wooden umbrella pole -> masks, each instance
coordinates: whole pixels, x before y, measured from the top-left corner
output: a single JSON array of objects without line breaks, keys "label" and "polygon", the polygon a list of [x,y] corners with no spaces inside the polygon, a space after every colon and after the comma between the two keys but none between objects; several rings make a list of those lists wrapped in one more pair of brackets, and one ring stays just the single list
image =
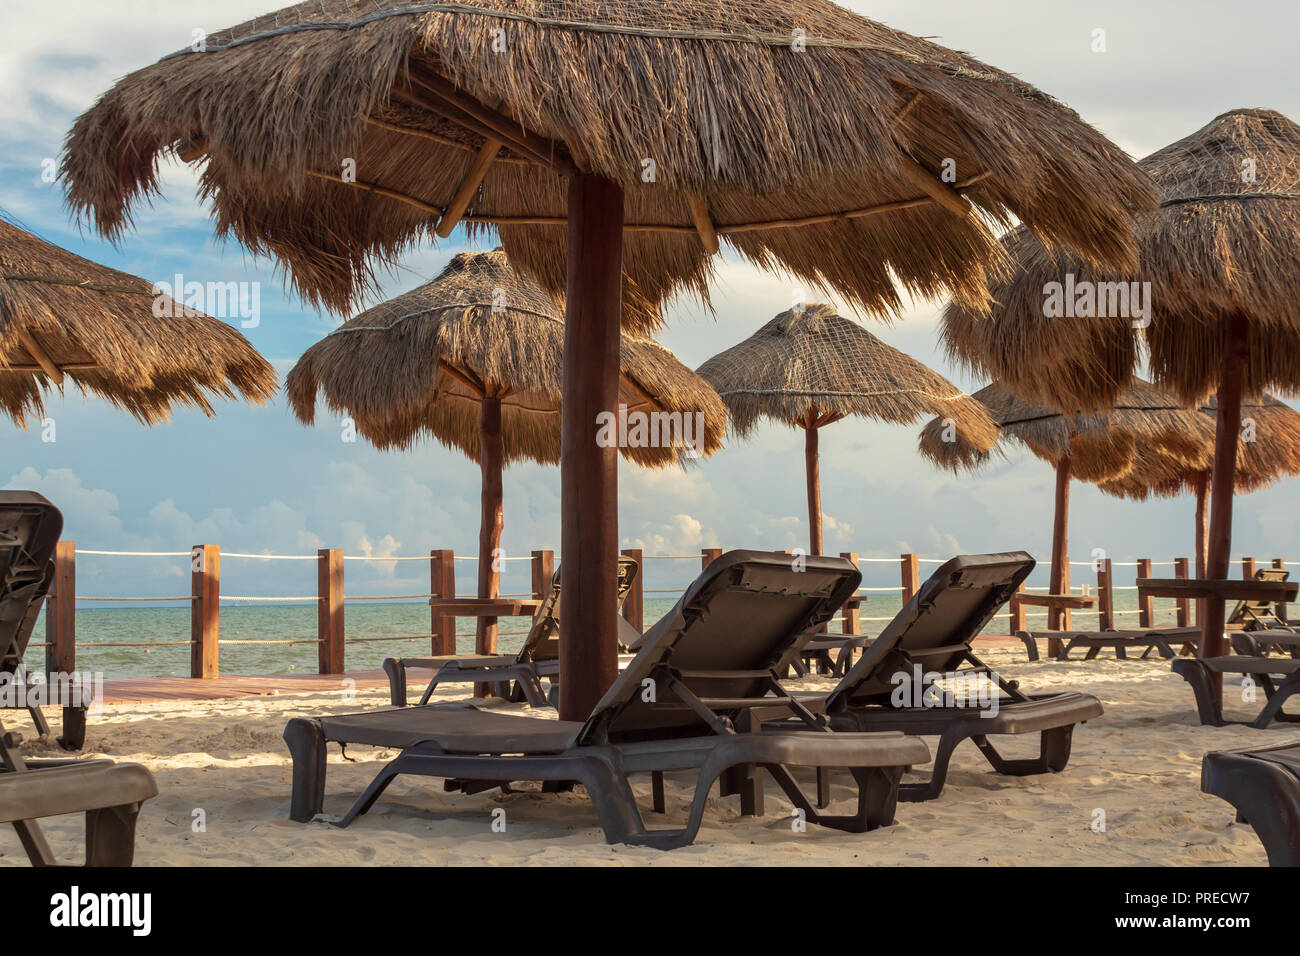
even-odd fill
[{"label": "wooden umbrella pole", "polygon": [[[1224,330],[1221,372],[1217,398],[1217,413],[1214,462],[1210,492],[1210,512],[1206,576],[1211,579],[1227,579],[1230,557],[1233,494],[1241,417],[1241,406],[1246,366],[1249,356],[1249,319],[1244,313],[1233,313]],[[1224,652],[1225,603],[1223,599],[1207,599],[1204,603],[1205,616],[1202,625],[1201,656],[1206,657],[1221,656]],[[1222,678],[1217,673],[1214,678],[1218,694],[1222,692]]]},{"label": "wooden umbrella pole", "polygon": [[810,533],[810,555],[822,555],[823,543],[823,525],[819,473],[818,429],[814,412],[810,412],[803,425],[805,432],[805,447],[807,490]]},{"label": "wooden umbrella pole", "polygon": [[[1196,557],[1196,577],[1203,580],[1206,576],[1209,509],[1209,484],[1210,476],[1208,472],[1198,472],[1194,480],[1194,488],[1196,496],[1196,533],[1195,537]],[[1202,599],[1195,602],[1196,623],[1201,624],[1205,619],[1205,608]]]},{"label": "wooden umbrella pole", "polygon": [[597,444],[598,415],[617,414],[622,300],[623,190],[615,183],[597,175],[577,174],[570,181],[568,195],[568,238],[561,430],[561,550],[565,624],[559,636],[560,684],[560,720],[585,720],[617,675],[617,447]]},{"label": "wooden umbrella pole", "polygon": [[[504,464],[501,403],[500,397],[494,394],[483,397],[480,406],[481,511],[478,570],[478,597],[486,599],[497,598],[500,592],[500,577],[498,557],[503,527],[503,488],[502,475]],[[476,653],[493,654],[497,652],[498,619],[494,617],[480,617],[477,624]],[[486,695],[487,685],[476,685],[476,692]]]},{"label": "wooden umbrella pole", "polygon": [[[1068,550],[1069,486],[1071,475],[1071,461],[1068,453],[1057,462],[1056,473],[1052,549],[1049,589],[1054,594],[1064,594],[1069,587]],[[1063,626],[1063,610],[1058,608],[1049,608],[1049,630],[1060,630]],[[1053,657],[1060,653],[1061,645],[1059,639],[1053,638],[1049,640],[1048,653]]]}]

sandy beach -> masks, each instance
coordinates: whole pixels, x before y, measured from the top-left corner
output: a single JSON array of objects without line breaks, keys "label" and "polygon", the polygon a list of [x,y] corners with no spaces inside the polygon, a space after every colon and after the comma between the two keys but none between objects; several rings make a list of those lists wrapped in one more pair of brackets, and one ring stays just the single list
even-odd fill
[{"label": "sandy beach", "polygon": [[[895,826],[865,834],[847,834],[812,826],[794,833],[785,797],[768,778],[765,817],[741,818],[737,797],[714,797],[694,846],[670,852],[606,844],[584,794],[525,793],[443,794],[440,780],[400,778],[372,811],[347,829],[289,821],[290,760],[280,735],[288,718],[387,707],[387,692],[371,688],[357,691],[355,703],[343,703],[341,690],[215,700],[107,704],[91,723],[86,754],[145,764],[157,778],[160,795],[146,805],[138,823],[137,866],[239,865],[639,864],[786,865],[1264,865],[1267,859],[1252,829],[1233,823],[1232,807],[1199,791],[1201,756],[1210,749],[1271,744],[1298,736],[1293,728],[1205,727],[1197,724],[1190,691],[1164,661],[1026,662],[1019,645],[995,644],[976,651],[1032,694],[1066,689],[1089,692],[1102,699],[1107,714],[1076,729],[1071,762],[1064,773],[1024,778],[996,776],[971,743],[958,749],[944,794],[930,803],[900,804]],[[344,759],[331,744],[325,812],[341,815],[393,752],[353,746]],[[649,777],[634,780],[648,825],[678,825],[686,816],[690,779],[669,776],[667,818],[649,813]],[[67,817],[41,822],[64,862],[80,862],[82,820]],[[13,831],[0,830],[0,866],[27,864]],[[54,745],[29,739],[22,745],[26,756],[48,756]],[[1028,757],[1037,737],[1010,742],[1003,750]],[[835,805],[847,808],[851,791],[844,777],[834,786]],[[32,737],[23,714],[6,713],[8,727]],[[810,677],[793,686],[828,690],[831,680]],[[506,832],[492,832],[493,810],[505,810]],[[441,700],[463,696],[464,685],[439,694]],[[1105,832],[1092,828],[1099,810],[1105,813]],[[1240,705],[1229,712],[1245,718],[1252,706]]]}]

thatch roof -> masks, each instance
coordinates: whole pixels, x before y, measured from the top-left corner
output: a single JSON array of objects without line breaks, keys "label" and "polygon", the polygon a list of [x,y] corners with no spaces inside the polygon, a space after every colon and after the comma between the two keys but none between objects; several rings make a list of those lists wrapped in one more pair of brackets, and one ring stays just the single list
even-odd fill
[{"label": "thatch roof", "polygon": [[[484,392],[501,397],[505,461],[529,459],[552,464],[560,460],[560,417],[564,323],[563,304],[512,267],[503,251],[459,253],[433,281],[359,314],[308,349],[287,376],[286,387],[294,412],[308,425],[314,421],[318,391],[331,411],[352,416],[359,432],[378,447],[407,447],[426,435],[479,459],[479,408]],[[621,352],[620,400],[630,411],[703,413],[702,455],[721,448],[727,414],[718,396],[704,381],[659,344],[624,333]],[[642,465],[666,465],[679,461],[680,447],[622,447],[624,456]]]},{"label": "thatch roof", "polygon": [[47,242],[0,218],[0,409],[21,426],[44,415],[42,390],[67,379],[150,425],[167,419],[172,406],[191,406],[213,415],[211,399],[243,397],[260,404],[272,394],[277,381],[271,365],[230,325],[156,294],[149,282],[93,262]]},{"label": "thatch roof", "polygon": [[123,78],[75,123],[61,167],[71,205],[107,237],[122,234],[137,203],[158,191],[160,160],[172,154],[201,164],[202,193],[213,205],[218,232],[285,263],[292,285],[311,301],[348,312],[365,296],[375,266],[430,238],[441,216],[496,231],[513,262],[555,292],[564,289],[568,173],[574,168],[608,177],[626,189],[626,325],[636,331],[656,322],[655,304],[678,291],[705,297],[717,236],[761,268],[785,267],[814,288],[830,289],[849,305],[885,315],[899,309],[905,294],[948,295],[977,308],[1003,263],[993,228],[1018,219],[1047,241],[1066,243],[1086,260],[1117,269],[1136,263],[1131,211],[1153,204],[1152,188],[1122,152],[1063,105],[1006,72],[819,0],[794,5],[776,0],[467,0],[452,4],[399,0],[313,0],[208,36],[202,53],[186,49]]},{"label": "thatch roof", "polygon": [[[1069,454],[1072,475],[1083,480],[1095,481],[1119,479],[1131,469],[1139,446],[1157,448],[1174,460],[1185,461],[1213,450],[1213,423],[1142,380],[1134,380],[1113,409],[1103,413],[1068,415],[1014,395],[998,382],[976,392],[973,397],[985,405],[999,429],[999,442],[993,452],[1005,453],[1006,442],[1016,440],[1041,459],[1055,465]],[[936,464],[954,471],[976,468],[990,460],[992,452],[979,449],[957,429],[954,435],[939,418],[926,424],[919,441],[921,453]]]},{"label": "thatch roof", "polygon": [[1137,344],[1131,319],[1092,317],[1049,318],[1044,315],[1045,287],[1072,274],[1077,282],[1149,281],[1150,324],[1143,333],[1150,350],[1151,376],[1188,403],[1201,401],[1219,382],[1223,325],[1235,310],[1249,315],[1252,344],[1244,378],[1247,395],[1274,388],[1290,392],[1300,389],[1300,271],[1295,254],[1300,245],[1300,126],[1276,111],[1253,109],[1228,112],[1195,133],[1147,157],[1139,163],[1161,189],[1160,211],[1140,217],[1141,265],[1136,271],[1099,270],[1075,256],[1047,249],[1024,230],[1014,231],[1004,242],[1016,271],[990,287],[996,305],[990,318],[956,301],[945,312],[943,337],[951,355],[1027,396],[1059,407],[1089,409],[1104,407],[1125,387],[1136,366]]},{"label": "thatch roof", "polygon": [[[1235,491],[1250,492],[1270,486],[1283,477],[1300,475],[1300,413],[1274,397],[1265,395],[1261,399],[1244,401],[1242,405],[1242,422],[1253,421],[1253,440],[1239,442],[1237,464],[1235,471]],[[1213,442],[1211,438],[1200,455],[1192,459],[1170,455],[1161,450],[1140,443],[1130,472],[1117,479],[1099,483],[1100,490],[1115,496],[1143,500],[1152,497],[1174,497],[1194,491],[1197,477],[1207,478],[1213,466]],[[1218,404],[1212,399],[1199,410],[1211,435]]]},{"label": "thatch roof", "polygon": [[830,304],[810,304],[803,311],[789,310],[769,321],[751,337],[707,360],[697,372],[714,387],[729,409],[732,429],[739,435],[749,434],[762,417],[793,425],[825,425],[852,414],[899,424],[910,424],[927,414],[952,419],[974,443],[987,450],[997,438],[997,430],[982,406],[955,385],[911,357],[882,342],[856,322],[840,316]]}]

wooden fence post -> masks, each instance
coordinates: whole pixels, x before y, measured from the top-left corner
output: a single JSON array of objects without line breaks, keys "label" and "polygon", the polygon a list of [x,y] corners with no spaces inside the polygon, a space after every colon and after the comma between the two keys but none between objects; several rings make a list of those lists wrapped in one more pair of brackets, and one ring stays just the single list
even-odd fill
[{"label": "wooden fence post", "polygon": [[1114,628],[1112,561],[1108,557],[1101,560],[1100,565],[1097,569],[1098,611],[1099,620],[1098,625],[1100,630],[1109,630]]},{"label": "wooden fence post", "polygon": [[318,549],[318,673],[323,674],[341,674],[345,672],[344,587],[344,570],[343,551],[339,549]]},{"label": "wooden fence post", "polygon": [[623,549],[621,554],[632,559],[636,562],[638,570],[630,590],[625,599],[622,610],[623,617],[640,633],[643,629],[644,599],[644,578],[645,568],[642,549]]},{"label": "wooden fence post", "polygon": [[[455,583],[454,552],[450,549],[430,551],[430,586],[431,602],[441,599],[454,600],[456,596]],[[431,653],[435,656],[456,654],[456,616],[434,608],[431,612]]]},{"label": "wooden fence post", "polygon": [[[856,594],[845,607],[842,613],[842,634],[860,634],[861,615],[859,598]],[[859,565],[859,557],[857,552],[842,552],[839,556],[849,561],[856,567]]]},{"label": "wooden fence post", "polygon": [[[1146,628],[1153,627],[1153,599],[1149,597],[1139,597],[1139,627]],[[1151,577],[1152,569],[1152,561],[1148,558],[1139,558],[1137,562],[1136,577]]]},{"label": "wooden fence post", "polygon": [[55,674],[70,674],[76,669],[75,580],[75,542],[61,540],[56,543],[54,577],[46,602],[45,633],[46,637],[45,666],[47,685],[53,686]]},{"label": "wooden fence post", "polygon": [[701,560],[702,570],[707,569],[712,562],[721,556],[723,552],[721,548],[704,548],[701,552]]},{"label": "wooden fence post", "polygon": [[[1190,616],[1189,612],[1190,602],[1185,597],[1177,600],[1177,617],[1176,622],[1178,627],[1187,627],[1190,623]],[[1189,571],[1189,558],[1176,558],[1174,563],[1176,579],[1188,579]]]},{"label": "wooden fence post", "polygon": [[[1013,636],[1019,632],[1028,630],[1026,612],[1024,606],[1012,601],[1010,605],[1009,626],[1011,635]],[[1026,591],[1026,585],[1022,582],[1017,588],[1018,593]]]},{"label": "wooden fence post", "polygon": [[219,676],[219,625],[220,549],[219,545],[195,545],[192,550],[191,651],[191,678],[214,679]]},{"label": "wooden fence post", "polygon": [[901,586],[902,602],[904,606],[909,602],[919,588],[919,559],[918,554],[900,554],[901,574]]},{"label": "wooden fence post", "polygon": [[1242,579],[1249,580],[1254,578],[1256,571],[1256,559],[1252,557],[1242,559],[1241,563],[1242,571]]},{"label": "wooden fence post", "polygon": [[[1287,623],[1288,619],[1288,605],[1284,602],[1276,605],[1276,612],[1278,617],[1283,623]],[[1281,558],[1273,558],[1270,566],[1276,569],[1285,570],[1285,561]]]}]

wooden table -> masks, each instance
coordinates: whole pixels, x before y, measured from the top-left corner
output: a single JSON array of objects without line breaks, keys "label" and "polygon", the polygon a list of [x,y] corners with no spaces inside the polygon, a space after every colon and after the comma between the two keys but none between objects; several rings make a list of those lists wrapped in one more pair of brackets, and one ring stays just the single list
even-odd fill
[{"label": "wooden table", "polygon": [[[1096,597],[1092,595],[1071,594],[1034,593],[1021,591],[1013,594],[1010,600],[1010,606],[1014,617],[1024,623],[1019,613],[1024,606],[1038,606],[1061,612],[1058,623],[1069,627],[1068,611],[1089,609],[1096,605]],[[1048,656],[1055,657],[1061,653],[1062,648],[1060,638],[1048,638]],[[1029,632],[1028,626],[1022,629]],[[1049,616],[1049,628],[1052,623]]]},{"label": "wooden table", "polygon": [[429,607],[435,611],[442,611],[450,616],[475,618],[509,616],[533,616],[542,603],[539,599],[523,599],[433,598],[429,600]]}]

